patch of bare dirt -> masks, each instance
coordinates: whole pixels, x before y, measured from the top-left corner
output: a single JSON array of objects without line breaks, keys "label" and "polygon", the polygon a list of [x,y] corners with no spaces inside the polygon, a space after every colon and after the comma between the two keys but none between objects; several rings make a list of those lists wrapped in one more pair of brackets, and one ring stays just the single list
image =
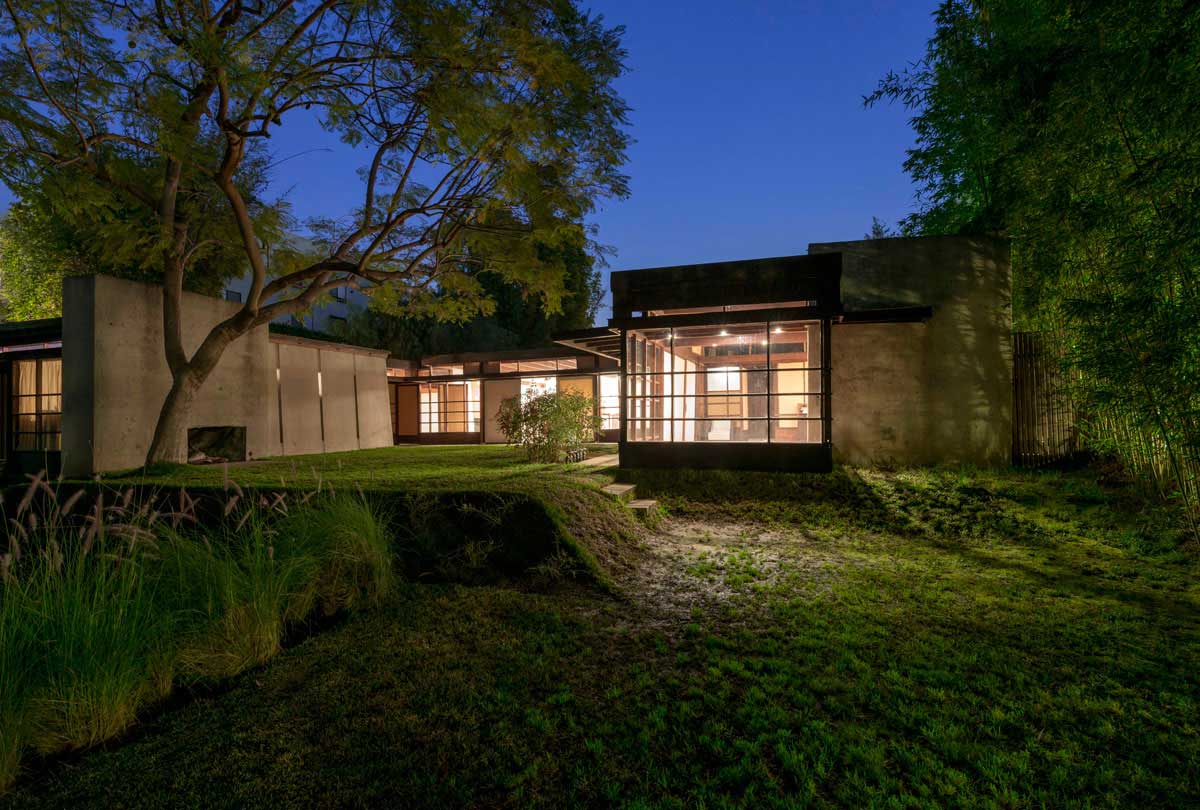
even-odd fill
[{"label": "patch of bare dirt", "polygon": [[639,620],[669,632],[680,630],[690,622],[718,614],[731,618],[736,614],[746,616],[773,591],[795,588],[798,593],[826,587],[842,566],[852,564],[843,553],[799,530],[779,530],[752,524],[729,522],[716,523],[682,519],[667,519],[656,531],[646,533],[644,553],[636,566],[622,577],[620,583]]}]

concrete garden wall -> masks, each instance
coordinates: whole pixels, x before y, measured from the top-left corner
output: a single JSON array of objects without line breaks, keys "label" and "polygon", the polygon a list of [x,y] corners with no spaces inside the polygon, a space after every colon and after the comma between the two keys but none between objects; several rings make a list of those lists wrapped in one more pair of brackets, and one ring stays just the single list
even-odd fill
[{"label": "concrete garden wall", "polygon": [[[245,427],[247,458],[387,446],[392,443],[386,384],[386,352],[267,334],[265,325],[231,343],[196,398],[189,419],[189,427],[224,426]],[[63,470],[70,476],[138,467],[142,465],[171,379],[162,347],[161,287],[100,276],[67,279],[64,285],[63,351]],[[186,351],[193,352],[213,325],[235,312],[241,305],[201,295],[184,294],[184,339]]]},{"label": "concrete garden wall", "polygon": [[842,298],[847,313],[869,309],[929,305],[934,312],[926,323],[834,324],[831,345],[832,439],[835,462],[857,464],[888,462],[911,464],[958,462],[994,466],[1010,464],[1012,447],[1012,376],[1011,275],[1007,242],[987,238],[926,237],[811,244],[812,253],[836,251],[843,253]]}]

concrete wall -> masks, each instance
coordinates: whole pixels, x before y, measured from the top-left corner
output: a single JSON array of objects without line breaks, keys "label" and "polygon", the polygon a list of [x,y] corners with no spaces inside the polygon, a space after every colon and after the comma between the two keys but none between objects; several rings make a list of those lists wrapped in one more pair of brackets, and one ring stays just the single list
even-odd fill
[{"label": "concrete wall", "polygon": [[354,356],[356,381],[356,403],[358,418],[358,447],[363,448],[390,446],[393,440],[386,372],[386,353],[368,354],[355,351]]},{"label": "concrete wall", "polygon": [[282,456],[323,452],[321,403],[318,395],[317,378],[319,358],[318,353],[304,346],[285,343],[275,344],[278,352],[279,400],[277,408],[283,412],[282,433]]},{"label": "concrete wall", "polygon": [[[164,354],[161,324],[161,291],[159,287],[100,276],[69,278],[64,283],[63,332],[64,354],[64,403],[63,466],[68,476],[136,467],[144,462],[162,404],[171,382]],[[273,371],[265,325],[230,345],[193,404],[189,427],[234,425],[245,426],[247,454],[252,457],[267,455],[275,449],[270,437],[267,408],[270,397],[270,377]],[[184,349],[192,353],[212,326],[238,309],[236,304],[205,296],[185,294]]]},{"label": "concrete wall", "polygon": [[846,311],[917,305],[932,305],[934,313],[927,323],[839,324],[833,326],[831,348],[833,447],[836,462],[858,464],[885,462],[920,464],[955,462],[996,465],[1010,464],[1012,420],[1011,278],[1007,243],[985,238],[927,237],[812,244],[809,252],[841,251],[843,255],[842,298]]},{"label": "concrete wall", "polygon": [[277,361],[279,385],[274,394],[278,398],[276,408],[283,415],[281,455],[342,451],[392,445],[390,414],[386,378],[386,353],[347,346],[274,334],[270,339]]},{"label": "concrete wall", "polygon": [[500,430],[497,417],[501,402],[506,399],[520,396],[520,380],[515,378],[484,380],[482,394],[484,413],[484,433],[483,440],[487,443],[504,443],[506,439],[504,433]]},{"label": "concrete wall", "polygon": [[[244,426],[248,458],[391,445],[391,433],[386,386],[385,353],[332,344],[269,335],[265,325],[231,343],[191,406],[188,427]],[[143,464],[171,378],[164,357],[161,324],[161,287],[97,276],[68,279],[64,285],[64,404],[63,463],[66,474],[77,475],[132,468]],[[192,353],[214,324],[234,313],[239,305],[216,298],[184,294],[184,349]]]}]

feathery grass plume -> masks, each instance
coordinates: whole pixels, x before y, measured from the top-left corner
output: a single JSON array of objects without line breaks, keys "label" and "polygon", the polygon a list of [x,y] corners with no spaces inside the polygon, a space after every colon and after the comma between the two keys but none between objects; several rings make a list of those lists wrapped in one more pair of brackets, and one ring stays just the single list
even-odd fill
[{"label": "feathery grass plume", "polygon": [[315,585],[315,598],[327,615],[353,607],[361,600],[376,600],[390,591],[394,585],[393,538],[389,528],[390,518],[360,494],[335,493],[315,496],[279,523],[277,546],[296,557],[313,557],[318,561],[319,577]]},{"label": "feathery grass plume", "polygon": [[311,556],[277,553],[274,534],[263,513],[252,505],[244,502],[239,514],[229,515],[217,530],[200,540],[194,532],[175,531],[163,544],[160,573],[165,608],[181,617],[179,664],[182,672],[193,677],[227,677],[264,662],[279,651],[286,622],[305,616],[313,604],[312,589],[318,575],[319,560]]},{"label": "feathery grass plume", "polygon": [[142,559],[156,548],[155,525],[147,510],[131,508],[131,495],[107,507],[99,497],[85,516],[70,516],[81,495],[60,499],[58,490],[41,474],[31,477],[30,484],[5,526],[5,568],[0,596],[0,714],[0,786],[14,779],[23,750],[31,747],[46,753],[92,745],[123,732],[134,721],[138,707],[147,699],[151,663],[170,642],[169,618],[155,610],[153,586],[146,578]]}]

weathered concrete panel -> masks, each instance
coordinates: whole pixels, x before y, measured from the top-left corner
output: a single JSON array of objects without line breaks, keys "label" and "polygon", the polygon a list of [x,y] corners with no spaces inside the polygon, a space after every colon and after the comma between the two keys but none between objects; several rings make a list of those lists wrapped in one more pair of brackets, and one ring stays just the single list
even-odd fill
[{"label": "weathered concrete panel", "polygon": [[928,329],[927,324],[836,325],[832,331],[831,352],[833,453],[839,463],[867,464],[889,460],[904,463],[924,463],[931,460],[926,454],[924,444],[931,427],[928,423],[929,410],[924,404],[928,395],[925,369]]},{"label": "weathered concrete panel", "polygon": [[497,417],[499,408],[503,400],[520,396],[520,379],[484,380],[482,393],[484,413],[484,443],[503,443],[507,440],[499,426]]},{"label": "weathered concrete panel", "polygon": [[842,296],[846,311],[925,304],[933,307],[933,317],[925,324],[840,324],[833,327],[831,350],[833,445],[835,461],[862,465],[882,461],[917,464],[949,462],[1001,465],[1010,463],[1012,404],[1011,281],[1008,247],[1004,241],[983,238],[933,237],[811,244],[810,252],[840,251],[843,255]]},{"label": "weathered concrete panel", "polygon": [[279,369],[279,347],[273,340],[269,346],[269,355],[271,359],[271,369],[268,375],[269,400],[267,406],[267,421],[270,450],[270,455],[276,456],[284,454],[281,431],[282,402],[280,398]]},{"label": "weathered concrete panel", "polygon": [[280,388],[283,405],[283,453],[287,455],[322,452],[324,448],[321,411],[317,375],[319,368],[319,357],[317,351],[304,346],[278,343]]},{"label": "weathered concrete panel", "polygon": [[[163,346],[160,287],[100,276],[67,279],[64,286],[64,411],[71,412],[64,435],[64,470],[72,475],[132,468],[144,462],[161,406],[171,383]],[[265,325],[231,343],[193,403],[187,426],[245,426],[248,458],[260,457],[271,453],[266,407],[269,397],[269,376],[272,366]],[[219,299],[186,293],[184,297],[184,347],[191,354],[215,324],[234,313],[239,305]]]},{"label": "weathered concrete panel", "polygon": [[360,447],[367,448],[390,446],[393,442],[386,374],[386,356],[355,353],[354,357],[357,393]]},{"label": "weathered concrete panel", "polygon": [[324,426],[324,446],[326,453],[358,449],[358,416],[356,403],[354,355],[341,351],[319,350],[319,367],[322,385],[322,406]]}]

